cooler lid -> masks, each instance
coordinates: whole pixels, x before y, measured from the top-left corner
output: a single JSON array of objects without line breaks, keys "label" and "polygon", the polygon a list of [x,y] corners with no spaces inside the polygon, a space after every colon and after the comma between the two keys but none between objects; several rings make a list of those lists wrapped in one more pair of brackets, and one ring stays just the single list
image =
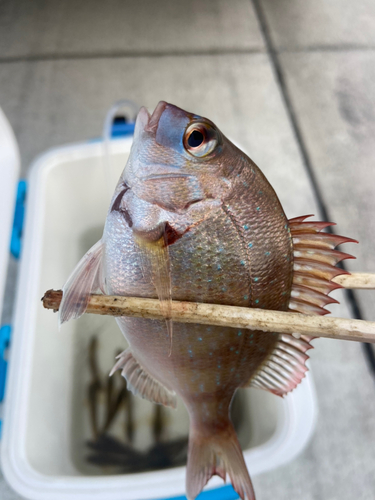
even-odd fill
[{"label": "cooler lid", "polygon": [[12,129],[2,109],[0,107],[0,320],[1,318],[8,261],[10,250],[10,244],[15,205],[17,184],[20,166],[20,158],[17,143]]}]

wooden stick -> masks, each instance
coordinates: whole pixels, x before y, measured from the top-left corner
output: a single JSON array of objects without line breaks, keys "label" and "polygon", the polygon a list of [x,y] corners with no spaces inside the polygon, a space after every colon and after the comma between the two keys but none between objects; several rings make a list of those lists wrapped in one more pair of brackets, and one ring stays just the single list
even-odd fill
[{"label": "wooden stick", "polygon": [[[375,343],[375,322],[328,317],[304,315],[297,313],[273,311],[240,307],[208,304],[172,301],[172,319],[177,322],[190,323],[196,323],[256,330],[261,330],[265,332],[274,332],[305,335]],[[119,316],[133,316],[151,319],[163,319],[159,301],[155,299],[99,295],[91,295],[86,313]],[[42,300],[44,307],[57,311],[62,297],[62,291],[48,290]]]},{"label": "wooden stick", "polygon": [[332,280],[340,285],[345,288],[356,289],[375,289],[375,273],[353,273],[348,275],[341,275],[336,277]]}]

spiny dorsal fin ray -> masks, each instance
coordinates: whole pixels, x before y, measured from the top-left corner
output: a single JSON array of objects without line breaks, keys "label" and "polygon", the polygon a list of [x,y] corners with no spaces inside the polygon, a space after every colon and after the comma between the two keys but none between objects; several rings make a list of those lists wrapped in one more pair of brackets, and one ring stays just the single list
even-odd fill
[{"label": "spiny dorsal fin ray", "polygon": [[352,239],[337,235],[329,233],[297,233],[294,235],[291,229],[293,240],[293,244],[296,249],[299,245],[324,248],[333,249],[337,246],[344,243],[355,242],[357,243],[357,241]]},{"label": "spiny dorsal fin ray", "polygon": [[328,227],[336,225],[335,223],[329,222],[317,222],[313,221],[311,222],[303,222],[297,223],[299,222],[290,223],[290,228],[294,235],[296,235],[302,233],[316,233]]},{"label": "spiny dorsal fin ray", "polygon": [[288,220],[290,227],[293,224],[298,223],[302,223],[306,219],[315,215],[312,214],[308,214],[310,215],[301,216],[294,218]]},{"label": "spiny dorsal fin ray", "polygon": [[321,248],[317,247],[299,245],[294,247],[294,258],[312,259],[320,262],[334,266],[338,263],[346,259],[354,259],[355,257],[349,254],[335,250]]},{"label": "spiny dorsal fin ray", "polygon": [[324,293],[319,292],[312,289],[308,287],[293,283],[293,288],[290,296],[294,299],[300,299],[306,302],[310,302],[310,303],[319,307],[323,307],[328,304],[334,303],[338,303],[338,301]]},{"label": "spiny dorsal fin ray", "polygon": [[118,369],[122,369],[121,374],[127,381],[127,388],[135,395],[137,395],[152,402],[176,408],[177,404],[176,399],[176,394],[167,388],[149,374],[140,364],[133,355],[130,349],[127,349],[115,358],[118,360],[110,372],[111,377]]},{"label": "spiny dorsal fin ray", "polygon": [[327,294],[336,289],[341,288],[341,285],[331,281],[313,276],[308,275],[302,272],[294,271],[293,280],[293,284],[300,285],[307,287],[315,291],[320,292],[324,294]]},{"label": "spiny dorsal fin ray", "polygon": [[310,259],[298,258],[298,257],[294,259],[294,270],[299,271],[311,276],[321,278],[330,281],[335,277],[339,275],[346,274],[350,274],[344,270],[331,265],[320,262],[312,258]]},{"label": "spiny dorsal fin ray", "polygon": [[[333,249],[340,244],[357,241],[352,239],[329,233],[321,233],[322,230],[335,224],[328,222],[304,222],[309,216],[303,216],[289,220],[289,226],[293,240],[294,258],[294,271],[289,310],[306,314],[318,314],[323,315],[330,312],[323,307],[329,304],[338,302],[327,295],[341,286],[331,281],[336,276],[349,273],[343,269],[335,267],[338,262],[355,257]],[[282,334],[279,338],[274,350],[250,382],[251,386],[267,390],[275,394],[283,396],[296,387],[306,374],[307,368],[305,364],[308,358],[306,351],[311,348],[310,342],[314,337],[306,336],[294,337],[290,335]]]},{"label": "spiny dorsal fin ray", "polygon": [[329,313],[329,311],[323,308],[313,304],[311,302],[294,298],[291,298],[289,302],[289,311],[302,313],[303,314],[314,314],[323,316]]}]

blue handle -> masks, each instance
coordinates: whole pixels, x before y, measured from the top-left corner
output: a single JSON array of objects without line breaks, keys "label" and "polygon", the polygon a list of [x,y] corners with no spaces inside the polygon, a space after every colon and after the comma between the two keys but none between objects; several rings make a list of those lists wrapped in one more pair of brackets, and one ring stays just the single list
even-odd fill
[{"label": "blue handle", "polygon": [[11,243],[10,250],[12,255],[17,259],[20,257],[21,249],[21,243],[23,227],[25,210],[25,201],[26,197],[27,185],[25,180],[21,180],[18,184],[16,203],[15,210],[12,233],[11,238]]},{"label": "blue handle", "polygon": [[4,400],[5,384],[7,368],[7,362],[5,358],[5,354],[10,342],[11,332],[11,325],[5,325],[0,328],[0,403]]},{"label": "blue handle", "polygon": [[119,122],[115,121],[112,126],[111,135],[112,138],[121,137],[132,135],[134,134],[134,131],[135,123]]}]

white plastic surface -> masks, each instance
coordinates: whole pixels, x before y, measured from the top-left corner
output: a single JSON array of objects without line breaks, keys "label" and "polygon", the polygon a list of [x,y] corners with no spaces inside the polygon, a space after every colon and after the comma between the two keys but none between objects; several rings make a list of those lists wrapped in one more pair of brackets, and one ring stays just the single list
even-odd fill
[{"label": "white plastic surface", "polygon": [[[91,334],[96,331],[100,344],[100,365],[111,367],[115,350],[125,342],[112,318],[94,318],[88,315],[64,325],[60,333],[57,328],[57,316],[42,308],[40,298],[48,288],[60,288],[80,257],[100,236],[107,209],[107,202],[103,187],[105,183],[102,165],[102,144],[95,143],[75,145],[50,151],[36,161],[30,177],[24,241],[11,355],[3,438],[2,461],[4,475],[12,487],[26,498],[38,500],[134,500],[184,495],[185,467],[180,467],[155,472],[109,475],[84,463],[84,442],[89,438],[86,394],[88,380],[87,361],[87,347]],[[285,400],[255,389],[245,389],[244,412],[248,420],[240,437],[245,449],[244,454],[251,476],[270,470],[294,458],[305,446],[313,431],[316,414],[316,403],[310,375]],[[151,411],[148,403],[137,399],[135,410],[139,420],[136,443],[141,449],[146,446],[146,413]],[[111,148],[114,165],[119,174],[124,166],[130,149],[131,140],[115,141]],[[170,418],[171,437],[178,436],[188,426],[184,410],[180,405],[179,412]],[[208,487],[223,486],[222,480],[215,477]]]},{"label": "white plastic surface", "polygon": [[19,173],[20,163],[18,148],[13,131],[2,109],[0,107],[0,319],[2,314],[3,297],[6,278],[10,244],[11,232],[15,206],[17,182]]}]

